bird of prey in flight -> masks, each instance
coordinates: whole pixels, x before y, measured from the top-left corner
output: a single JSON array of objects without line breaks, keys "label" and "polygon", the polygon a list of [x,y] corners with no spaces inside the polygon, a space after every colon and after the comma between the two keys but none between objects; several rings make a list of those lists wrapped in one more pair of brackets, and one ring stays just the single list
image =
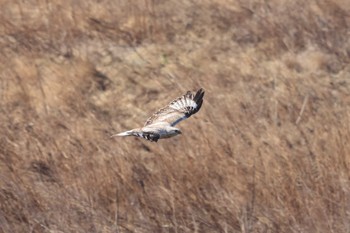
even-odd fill
[{"label": "bird of prey in flight", "polygon": [[132,136],[141,137],[151,141],[157,142],[159,139],[168,138],[181,134],[181,130],[173,126],[188,118],[192,115],[198,112],[201,107],[203,102],[204,90],[201,88],[194,94],[189,91],[182,96],[174,100],[166,106],[160,109],[156,112],[147,120],[142,128],[138,128],[127,131],[117,134],[111,136],[111,137],[118,136]]}]

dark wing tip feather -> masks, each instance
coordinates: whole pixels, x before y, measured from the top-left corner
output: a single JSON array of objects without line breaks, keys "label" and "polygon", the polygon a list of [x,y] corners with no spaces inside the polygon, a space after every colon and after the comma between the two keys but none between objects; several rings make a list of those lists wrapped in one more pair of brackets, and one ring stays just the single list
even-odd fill
[{"label": "dark wing tip feather", "polygon": [[198,112],[199,111],[201,107],[203,102],[203,98],[205,93],[205,90],[202,88],[200,88],[197,92],[194,98],[194,100],[197,104],[197,108],[195,112],[194,113]]},{"label": "dark wing tip feather", "polygon": [[197,104],[202,100],[205,93],[204,89],[202,88],[200,88],[196,93],[196,94],[193,99]]},{"label": "dark wing tip feather", "polygon": [[193,99],[196,103],[198,106],[197,105],[197,110],[196,112],[200,109],[203,102],[203,99],[205,92],[203,88],[200,88],[197,92]]}]

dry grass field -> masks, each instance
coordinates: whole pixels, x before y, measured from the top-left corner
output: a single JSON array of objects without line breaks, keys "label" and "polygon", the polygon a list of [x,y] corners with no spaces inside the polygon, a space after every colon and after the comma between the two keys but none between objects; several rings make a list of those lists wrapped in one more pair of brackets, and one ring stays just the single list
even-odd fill
[{"label": "dry grass field", "polygon": [[[253,232],[350,233],[350,2],[346,0],[212,0],[195,1],[187,0],[51,0],[0,0],[0,233],[28,232],[115,232],[168,233],[195,232],[249,233]],[[109,138],[111,134],[141,126],[151,113],[185,92],[200,87],[206,90],[205,101],[200,112],[178,125],[184,134],[154,143],[138,138]]]}]

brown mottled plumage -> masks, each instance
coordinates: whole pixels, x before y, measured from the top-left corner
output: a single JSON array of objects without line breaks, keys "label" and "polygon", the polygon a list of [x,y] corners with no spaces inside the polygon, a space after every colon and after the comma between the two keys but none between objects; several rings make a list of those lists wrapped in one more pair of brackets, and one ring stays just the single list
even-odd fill
[{"label": "brown mottled plumage", "polygon": [[198,112],[201,107],[203,102],[204,91],[201,87],[194,95],[189,91],[184,95],[172,101],[171,103],[155,112],[145,123],[144,127],[135,129],[121,133],[113,135],[111,136],[131,136],[142,137],[148,140],[153,141],[157,141],[158,139],[167,138],[181,134],[180,129],[173,127],[183,120],[188,118],[192,115]]}]

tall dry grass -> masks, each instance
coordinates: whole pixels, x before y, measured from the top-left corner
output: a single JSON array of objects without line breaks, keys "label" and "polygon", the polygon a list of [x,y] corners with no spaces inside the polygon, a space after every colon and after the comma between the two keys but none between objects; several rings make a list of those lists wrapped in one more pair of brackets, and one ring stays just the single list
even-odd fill
[{"label": "tall dry grass", "polygon": [[[133,1],[23,1],[1,0],[0,5],[0,123],[0,232],[338,232],[350,232],[350,81],[349,2],[344,0],[278,1],[241,0],[221,1]],[[109,139],[110,134],[142,125],[150,114],[187,90],[194,90],[201,86],[206,89],[205,103],[199,113],[180,124],[183,135],[156,143],[134,138]]]}]

